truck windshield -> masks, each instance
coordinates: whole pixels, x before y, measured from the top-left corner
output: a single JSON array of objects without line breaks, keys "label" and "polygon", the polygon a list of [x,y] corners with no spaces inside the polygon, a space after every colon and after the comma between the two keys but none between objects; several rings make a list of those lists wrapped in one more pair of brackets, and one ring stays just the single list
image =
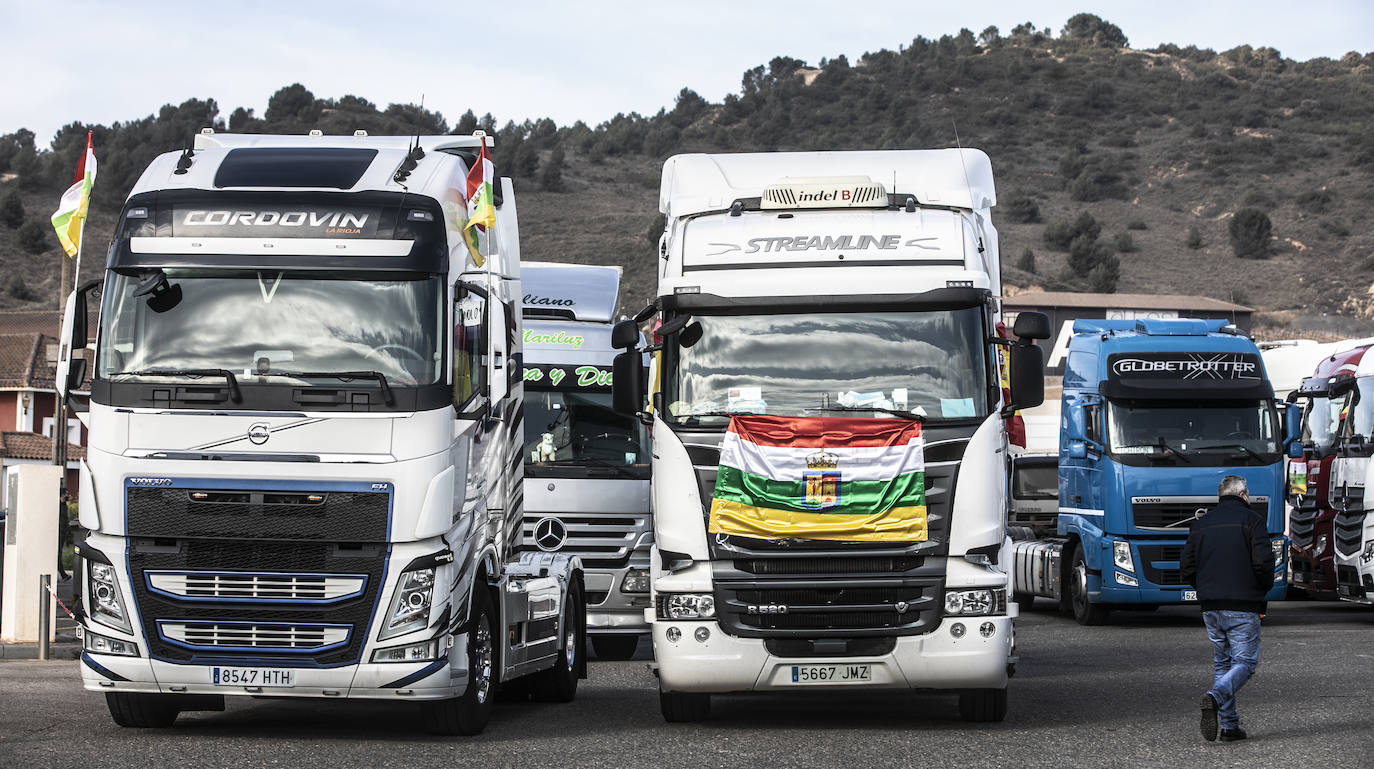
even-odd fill
[{"label": "truck windshield", "polygon": [[987,345],[980,308],[945,311],[915,312],[834,312],[760,315],[696,315],[704,334],[694,346],[677,349],[663,378],[669,420],[682,424],[723,424],[732,414],[810,415],[888,416],[893,412],[911,412],[928,420],[981,419],[988,413]]},{"label": "truck windshield", "polygon": [[534,477],[551,477],[575,475],[606,475],[600,472],[582,472],[590,468],[610,468],[612,472],[631,477],[648,477],[649,458],[646,429],[637,419],[616,414],[612,409],[611,393],[607,392],[578,392],[527,388],[525,403],[525,463],[528,475]]},{"label": "truck windshield", "polygon": [[1214,466],[1270,464],[1278,460],[1277,420],[1272,404],[1267,401],[1201,401],[1186,402],[1168,401],[1109,401],[1107,437],[1109,452],[1119,460],[1163,460],[1171,463]]},{"label": "truck windshield", "polygon": [[134,294],[146,274],[111,272],[106,282],[96,376],[109,379],[147,377],[159,372],[226,370],[237,375],[286,373],[379,372],[395,387],[437,383],[442,375],[443,288],[439,277],[425,276],[407,280],[391,275],[247,270],[219,271],[166,269],[168,290],[181,292],[180,301],[168,302]]},{"label": "truck windshield", "polygon": [[1334,445],[1345,413],[1343,398],[1333,402],[1329,397],[1312,397],[1304,408],[1302,442],[1313,447],[1323,453]]}]

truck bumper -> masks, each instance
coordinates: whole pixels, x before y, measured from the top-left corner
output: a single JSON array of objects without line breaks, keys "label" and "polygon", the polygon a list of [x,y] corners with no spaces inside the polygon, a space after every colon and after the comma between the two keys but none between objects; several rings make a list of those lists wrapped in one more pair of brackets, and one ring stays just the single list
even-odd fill
[{"label": "truck bumper", "polygon": [[86,653],[81,656],[81,672],[84,688],[89,691],[258,696],[345,699],[441,699],[461,696],[468,683],[466,636],[460,636],[439,660],[428,662],[348,665],[334,668],[287,668],[293,672],[293,685],[289,687],[265,686],[216,685],[213,681],[215,667],[268,668],[272,665],[227,663],[223,665],[179,664],[144,658]]},{"label": "truck bumper", "polygon": [[[935,630],[923,635],[897,638],[895,650],[885,655],[846,657],[776,657],[768,652],[762,639],[732,637],[722,632],[718,623],[711,621],[656,621],[651,629],[661,690],[681,692],[722,692],[816,690],[843,688],[878,689],[943,689],[1006,688],[1007,670],[1012,644],[1012,620],[1009,616],[945,618]],[[846,666],[871,665],[872,681],[793,684],[792,666],[809,664]],[[682,634],[676,643],[667,640],[668,627],[676,627]],[[985,623],[992,623],[993,634],[985,639],[978,630]],[[706,628],[711,635],[703,642],[695,640],[697,628]],[[955,623],[964,625],[964,634],[957,639],[950,630]]]},{"label": "truck bumper", "polygon": [[642,634],[648,632],[649,626],[645,619],[645,609],[650,606],[649,593],[627,593],[621,590],[625,575],[633,568],[648,569],[646,556],[643,567],[633,564],[625,569],[611,570],[587,570],[584,575],[584,583],[589,594],[605,593],[604,599],[598,604],[589,603],[587,611],[587,632],[592,635],[609,634]]}]

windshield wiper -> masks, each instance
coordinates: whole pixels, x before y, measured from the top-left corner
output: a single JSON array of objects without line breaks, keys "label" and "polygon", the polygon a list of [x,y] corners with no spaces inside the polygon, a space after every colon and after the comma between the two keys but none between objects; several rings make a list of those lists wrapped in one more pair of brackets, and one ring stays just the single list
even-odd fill
[{"label": "windshield wiper", "polygon": [[1166,453],[1171,454],[1189,464],[1192,464],[1192,460],[1188,458],[1186,454],[1168,443],[1161,435],[1157,440],[1157,445],[1160,450]]},{"label": "windshield wiper", "polygon": [[[610,469],[625,477],[637,480],[643,479],[625,466],[602,459],[589,456],[581,456],[566,461],[571,465],[586,464],[590,465],[594,467]],[[569,466],[557,461],[555,464],[561,466]]]},{"label": "windshield wiper", "polygon": [[1250,448],[1242,444],[1237,443],[1233,444],[1217,444],[1194,447],[1193,451],[1201,451],[1211,449],[1225,449],[1232,448],[1241,450],[1257,461],[1264,462],[1264,457]]},{"label": "windshield wiper", "polygon": [[226,379],[231,400],[236,403],[241,402],[241,393],[235,375],[227,369],[185,369],[183,370],[158,370],[124,371],[116,372],[110,377],[123,375],[134,376],[184,376],[188,377],[221,376]]},{"label": "windshield wiper", "polygon": [[817,410],[826,411],[856,412],[867,411],[878,411],[902,418],[924,422],[927,416],[911,411],[874,405],[860,406],[836,406],[828,406],[812,407]]},{"label": "windshield wiper", "polygon": [[[733,418],[737,414],[726,411],[711,411],[707,412],[701,412],[690,414],[686,414],[673,417],[680,423],[685,423],[689,420],[699,420],[704,417],[729,417]],[[740,412],[740,415],[749,415],[751,412]]]},{"label": "windshield wiper", "polygon": [[387,405],[394,405],[395,400],[387,379],[383,373],[376,371],[311,372],[299,372],[273,371],[266,374],[280,376],[302,378],[336,378],[342,381],[347,381],[359,379],[369,379],[377,381],[380,389]]}]

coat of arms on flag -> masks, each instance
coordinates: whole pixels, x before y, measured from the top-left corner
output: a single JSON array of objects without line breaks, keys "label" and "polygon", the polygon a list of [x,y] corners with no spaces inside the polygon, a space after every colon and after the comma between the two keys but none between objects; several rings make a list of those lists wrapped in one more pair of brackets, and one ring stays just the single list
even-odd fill
[{"label": "coat of arms on flag", "polygon": [[708,529],[711,533],[763,539],[793,538],[841,541],[911,542],[928,540],[921,424],[913,420],[798,417],[750,415],[733,417],[724,440],[709,515]]}]

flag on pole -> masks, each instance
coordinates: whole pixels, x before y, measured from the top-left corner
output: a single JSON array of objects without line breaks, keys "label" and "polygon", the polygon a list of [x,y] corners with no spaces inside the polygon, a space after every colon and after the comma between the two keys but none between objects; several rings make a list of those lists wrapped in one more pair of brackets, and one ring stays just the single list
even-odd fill
[{"label": "flag on pole", "polygon": [[466,179],[466,194],[467,220],[463,227],[464,240],[477,266],[482,268],[485,258],[480,249],[479,231],[483,233],[496,225],[494,206],[493,179],[493,166],[489,158],[485,140],[483,135],[477,161],[469,170]]},{"label": "flag on pole", "polygon": [[760,416],[733,416],[722,449],[708,523],[710,533],[765,539],[793,538],[841,541],[915,542],[928,540],[923,445],[920,422],[908,420]]},{"label": "flag on pole", "polygon": [[62,196],[58,210],[51,216],[51,221],[63,248],[69,258],[78,254],[83,223],[87,215],[90,194],[96,177],[97,164],[92,147],[92,134],[88,131],[88,143],[77,167],[74,182]]}]

